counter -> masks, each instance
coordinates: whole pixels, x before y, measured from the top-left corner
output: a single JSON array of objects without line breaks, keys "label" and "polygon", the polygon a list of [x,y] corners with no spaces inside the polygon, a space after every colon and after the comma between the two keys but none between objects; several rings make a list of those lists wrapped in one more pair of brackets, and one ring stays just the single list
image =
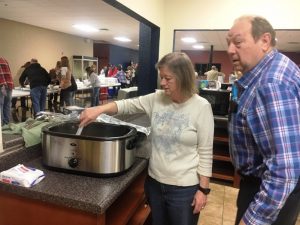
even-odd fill
[{"label": "counter", "polygon": [[[41,146],[35,146],[30,149],[24,149],[13,150],[0,155],[0,171],[7,169],[19,163],[37,168],[43,170],[46,176],[43,181],[31,188],[27,188],[0,183],[0,224],[21,224],[25,222],[28,224],[76,224],[116,224],[117,219],[119,224],[128,224],[128,222],[134,220],[134,216],[144,211],[146,218],[149,213],[149,209],[143,207],[145,202],[143,190],[143,183],[146,175],[149,141],[148,140],[138,145],[136,161],[130,169],[121,175],[109,178],[99,178],[59,172],[49,170],[42,166],[41,159]],[[139,121],[143,123],[147,120],[144,115],[130,118],[131,122],[140,125]],[[58,216],[63,212],[64,217]],[[22,219],[17,217],[23,217]]]}]

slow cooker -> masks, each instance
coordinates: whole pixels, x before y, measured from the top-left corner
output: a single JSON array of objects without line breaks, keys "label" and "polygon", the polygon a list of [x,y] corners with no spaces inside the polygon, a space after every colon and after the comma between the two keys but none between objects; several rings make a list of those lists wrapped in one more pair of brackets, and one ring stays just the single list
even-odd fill
[{"label": "slow cooker", "polygon": [[42,162],[45,167],[52,169],[75,173],[100,176],[112,176],[120,174],[129,169],[133,164],[135,160],[135,151],[137,139],[137,130],[133,127],[125,125],[120,125],[98,122],[94,122],[84,127],[80,135],[76,135],[79,126],[79,122],[65,121],[67,122],[58,123],[49,125],[42,128]]}]

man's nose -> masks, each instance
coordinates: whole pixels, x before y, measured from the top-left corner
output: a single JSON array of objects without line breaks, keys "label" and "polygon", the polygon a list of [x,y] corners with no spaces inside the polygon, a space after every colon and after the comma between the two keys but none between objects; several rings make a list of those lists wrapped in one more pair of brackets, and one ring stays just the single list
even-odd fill
[{"label": "man's nose", "polygon": [[231,55],[235,53],[235,46],[232,44],[228,44],[227,52],[229,56],[230,55]]}]

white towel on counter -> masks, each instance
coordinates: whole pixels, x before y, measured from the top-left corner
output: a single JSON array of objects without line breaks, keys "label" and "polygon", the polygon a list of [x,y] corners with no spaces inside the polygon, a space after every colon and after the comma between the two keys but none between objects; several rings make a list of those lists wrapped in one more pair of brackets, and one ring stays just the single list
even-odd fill
[{"label": "white towel on counter", "polygon": [[19,164],[7,170],[1,172],[0,175],[0,181],[5,183],[22,186],[25,187],[31,187],[38,183],[42,180],[44,179],[45,175],[43,171],[33,168],[24,166],[23,164]]}]

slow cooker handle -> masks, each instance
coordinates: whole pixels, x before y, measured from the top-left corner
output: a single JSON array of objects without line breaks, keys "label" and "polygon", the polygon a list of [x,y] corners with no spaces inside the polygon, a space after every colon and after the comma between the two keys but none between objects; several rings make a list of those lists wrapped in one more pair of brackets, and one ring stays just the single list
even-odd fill
[{"label": "slow cooker handle", "polygon": [[134,150],[136,148],[137,138],[137,134],[136,136],[128,141],[126,145],[126,149],[129,150]]}]

